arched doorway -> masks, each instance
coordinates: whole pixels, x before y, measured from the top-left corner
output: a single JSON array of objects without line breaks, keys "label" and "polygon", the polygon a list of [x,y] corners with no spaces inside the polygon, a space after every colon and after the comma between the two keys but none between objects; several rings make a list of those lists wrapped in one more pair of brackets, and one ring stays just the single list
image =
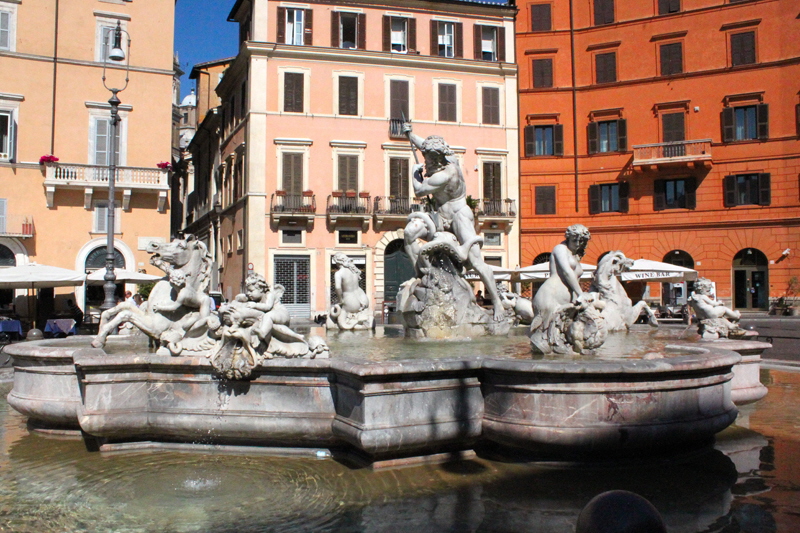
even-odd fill
[{"label": "arched doorway", "polygon": [[758,249],[752,248],[747,248],[740,251],[734,256],[732,268],[733,272],[733,304],[735,309],[767,309],[769,296],[768,271],[768,261],[766,255]]},{"label": "arched doorway", "polygon": [[[104,301],[105,297],[104,289],[103,285],[87,285],[85,292],[84,310],[98,312],[97,310]],[[100,269],[105,269],[106,253],[106,246],[101,246],[90,251],[87,255],[84,264],[84,271],[88,273]],[[115,268],[124,269],[126,265],[125,259],[120,251],[114,248],[114,264]],[[125,287],[124,283],[117,283],[115,291],[115,296],[124,300]]]},{"label": "arched doorway", "polygon": [[402,283],[415,276],[415,271],[411,260],[404,250],[404,239],[397,239],[390,242],[387,246],[384,253],[384,305],[388,308],[390,313],[396,311],[396,299],[399,287]]},{"label": "arched doorway", "polygon": [[551,256],[551,252],[545,252],[537,255],[534,259],[532,263],[532,265],[536,265],[541,264],[548,262],[549,262]]},{"label": "arched doorway", "polygon": [[[16,257],[13,251],[9,248],[3,245],[0,245],[0,268],[7,267],[13,267],[17,265],[16,261]],[[9,308],[13,302],[15,293],[14,289],[0,289],[0,307]]]},{"label": "arched doorway", "polygon": [[[668,307],[671,312],[677,313],[677,310],[687,303],[688,295],[694,290],[694,282],[681,282],[679,283],[662,283],[662,304]],[[682,250],[671,250],[662,259],[663,262],[677,266],[694,269],[694,259],[690,254]]]}]

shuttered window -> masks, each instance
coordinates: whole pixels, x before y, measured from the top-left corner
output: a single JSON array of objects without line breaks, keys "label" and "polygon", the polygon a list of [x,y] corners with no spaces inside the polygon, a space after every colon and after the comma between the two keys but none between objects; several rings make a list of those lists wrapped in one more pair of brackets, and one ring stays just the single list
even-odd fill
[{"label": "shuttered window", "polygon": [[390,119],[410,119],[409,110],[409,85],[408,81],[402,80],[390,80]]},{"label": "shuttered window", "polygon": [[682,43],[672,43],[668,44],[660,45],[660,74],[663,76],[678,74],[683,72],[682,53]]},{"label": "shuttered window", "polygon": [[595,214],[607,212],[619,212],[623,213],[628,212],[629,206],[628,195],[629,197],[629,186],[627,182],[621,182],[619,183],[593,185],[589,187],[589,200],[590,214]]},{"label": "shuttered window", "polygon": [[685,140],[685,113],[681,112],[676,113],[669,113],[662,115],[662,138],[663,142],[675,142]]},{"label": "shuttered window", "polygon": [[590,122],[587,126],[588,148],[589,154],[609,152],[622,152],[627,150],[627,128],[625,119],[619,119],[610,121]]},{"label": "shuttered window", "polygon": [[551,4],[533,4],[530,6],[531,12],[531,31],[535,32],[540,31],[549,31],[552,29],[551,16]]},{"label": "shuttered window", "polygon": [[[97,118],[95,121],[95,139],[94,164],[100,166],[106,166],[110,164],[111,151],[113,148],[110,137],[111,133],[111,118]],[[119,154],[119,142],[121,126],[121,122],[118,122],[116,130],[116,160],[118,164],[120,163]]]},{"label": "shuttered window", "polygon": [[769,137],[769,109],[768,104],[756,104],[758,105],[743,106],[724,108],[722,112],[722,118],[723,142],[730,142],[746,140],[767,140]]},{"label": "shuttered window", "polygon": [[526,157],[542,156],[554,155],[559,156],[563,155],[563,125],[559,124],[553,125],[536,125],[526,126],[524,132],[524,151]]},{"label": "shuttered window", "polygon": [[755,46],[755,32],[751,31],[731,35],[731,66],[751,64],[756,63]]},{"label": "shuttered window", "polygon": [[759,173],[757,174],[727,175],[724,179],[724,207],[731,207],[745,205],[754,205],[769,206],[771,202],[771,181],[769,173]]},{"label": "shuttered window", "polygon": [[402,53],[406,53],[410,50],[416,50],[416,20],[412,18],[385,16],[383,18],[383,50],[389,52]]},{"label": "shuttered window", "polygon": [[13,115],[11,111],[6,111],[0,110],[0,160],[8,160],[13,157],[14,147],[14,132]]},{"label": "shuttered window", "polygon": [[594,0],[594,26],[609,24],[614,22],[614,0]]},{"label": "shuttered window", "polygon": [[[108,223],[108,201],[99,201],[94,204],[94,212],[92,233],[107,233]],[[121,233],[120,229],[121,227],[121,210],[119,206],[115,204],[115,210],[114,233]],[[103,257],[105,254],[105,249],[103,249]]]},{"label": "shuttered window", "polygon": [[505,28],[493,26],[480,25],[476,24],[473,29],[474,41],[474,58],[479,60],[492,61],[505,61]]},{"label": "shuttered window", "polygon": [[338,189],[344,191],[358,191],[358,156],[354,155],[338,155]]},{"label": "shuttered window", "polygon": [[491,87],[482,87],[482,123],[485,124],[500,125],[500,104],[499,100],[500,92],[499,88]]},{"label": "shuttered window", "polygon": [[299,153],[283,153],[282,162],[282,188],[288,195],[298,195],[302,194],[303,188],[303,154]]},{"label": "shuttered window", "polygon": [[358,77],[340,76],[339,79],[339,115],[358,115]]},{"label": "shuttered window", "polygon": [[313,43],[313,12],[309,9],[302,9],[277,7],[277,42],[282,44],[311,46]]},{"label": "shuttered window", "polygon": [[483,198],[489,200],[500,200],[502,195],[501,178],[501,163],[497,162],[483,162]]},{"label": "shuttered window", "polygon": [[556,214],[556,186],[535,186],[535,215],[547,215]]},{"label": "shuttered window", "polygon": [[440,83],[438,86],[439,111],[438,113],[439,121],[456,122],[457,120],[457,86],[453,84],[448,84]]},{"label": "shuttered window", "polygon": [[366,15],[362,13],[358,14],[333,11],[331,14],[331,47],[335,48],[356,49],[366,49]]},{"label": "shuttered window", "polygon": [[696,209],[696,194],[697,180],[693,177],[688,178],[663,180],[656,180],[654,183],[654,210],[656,211],[681,208]]},{"label": "shuttered window", "polygon": [[390,158],[390,195],[399,198],[408,198],[409,194],[409,163],[408,159],[402,158]]},{"label": "shuttered window", "polygon": [[595,56],[596,70],[596,83],[608,83],[617,81],[616,64],[616,52],[609,52],[607,53],[598,54]]},{"label": "shuttered window", "polygon": [[0,11],[0,50],[9,50],[11,47],[11,13],[7,11]]},{"label": "shuttered window", "polygon": [[431,27],[431,55],[452,58],[463,57],[463,27],[462,23],[432,20],[430,23]]},{"label": "shuttered window", "polygon": [[533,62],[534,84],[534,88],[548,88],[553,86],[553,63],[552,59],[535,59]]},{"label": "shuttered window", "polygon": [[658,4],[659,8],[659,14],[661,15],[680,12],[680,0],[659,0]]},{"label": "shuttered window", "polygon": [[294,73],[286,72],[284,75],[284,112],[295,112],[302,113],[304,109],[303,94],[304,96],[304,75],[301,73]]}]

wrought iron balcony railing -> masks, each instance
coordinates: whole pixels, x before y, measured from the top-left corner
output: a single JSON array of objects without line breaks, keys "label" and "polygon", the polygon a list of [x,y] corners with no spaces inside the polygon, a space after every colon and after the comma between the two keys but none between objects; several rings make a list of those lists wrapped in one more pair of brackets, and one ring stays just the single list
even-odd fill
[{"label": "wrought iron balcony railing", "polygon": [[330,215],[370,215],[371,199],[368,193],[340,193],[336,192],[327,197],[327,202],[326,213]]},{"label": "wrought iron balcony railing", "polygon": [[697,161],[709,161],[712,159],[711,148],[712,139],[704,139],[702,140],[695,140],[639,145],[633,146],[634,157],[633,162],[633,166],[665,164],[666,163],[681,163]]},{"label": "wrought iron balcony railing", "polygon": [[276,193],[271,195],[271,205],[270,210],[272,214],[300,214],[305,215],[309,214],[313,215],[316,211],[316,204],[315,195],[311,194],[284,194]]},{"label": "wrought iron balcony railing", "polygon": [[376,215],[386,215],[390,216],[395,215],[400,216],[407,215],[412,212],[424,211],[423,207],[419,201],[414,199],[410,199],[406,197],[380,196],[376,196],[373,205],[373,213]]},{"label": "wrought iron balcony railing", "polygon": [[489,217],[507,217],[511,218],[516,217],[516,202],[512,199],[488,199],[484,198],[482,202],[481,210],[479,211],[479,215]]}]

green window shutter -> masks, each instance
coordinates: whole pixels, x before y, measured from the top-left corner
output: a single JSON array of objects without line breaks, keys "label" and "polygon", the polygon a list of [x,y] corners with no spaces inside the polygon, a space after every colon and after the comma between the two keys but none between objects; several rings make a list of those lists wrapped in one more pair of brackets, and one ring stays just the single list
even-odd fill
[{"label": "green window shutter", "polygon": [[761,173],[758,180],[759,186],[759,205],[764,206],[770,206],[771,200],[770,173]]},{"label": "green window shutter", "polygon": [[757,125],[757,135],[759,140],[767,140],[769,137],[769,105],[764,103],[756,105]]},{"label": "green window shutter", "polygon": [[627,124],[626,119],[618,119],[617,122],[618,149],[619,152],[623,152],[627,151]]},{"label": "green window shutter", "polygon": [[623,213],[627,213],[629,210],[629,182],[625,181],[621,181],[619,185],[618,192],[619,190],[619,212]]},{"label": "green window shutter", "polygon": [[589,122],[587,126],[588,150],[588,154],[593,154],[597,153],[598,149],[598,126],[597,122]]},{"label": "green window shutter", "polygon": [[563,124],[555,124],[554,127],[554,155],[559,156],[564,156]]},{"label": "green window shutter", "polygon": [[736,183],[737,177],[734,175],[729,175],[724,177],[723,186],[723,201],[724,207],[733,207],[737,205],[736,192]]},{"label": "green window shutter", "polygon": [[654,202],[653,207],[654,211],[660,211],[666,209],[666,199],[665,184],[665,180],[654,180],[654,187],[653,200]]},{"label": "green window shutter", "polygon": [[688,209],[696,209],[696,201],[697,179],[696,177],[690,177],[685,180],[686,207]]},{"label": "green window shutter", "polygon": [[601,204],[600,185],[591,185],[589,188],[589,214],[598,214],[601,210]]},{"label": "green window shutter", "polygon": [[727,107],[722,110],[721,115],[722,136],[723,142],[727,143],[735,141],[735,112],[733,107]]},{"label": "green window shutter", "polygon": [[535,154],[534,139],[534,126],[529,125],[524,127],[524,153],[525,157],[531,157]]}]

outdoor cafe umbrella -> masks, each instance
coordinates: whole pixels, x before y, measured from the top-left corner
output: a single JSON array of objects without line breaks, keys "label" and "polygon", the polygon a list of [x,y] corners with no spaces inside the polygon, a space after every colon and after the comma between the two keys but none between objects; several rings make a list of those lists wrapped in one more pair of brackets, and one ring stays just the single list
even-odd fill
[{"label": "outdoor cafe umbrella", "polygon": [[[73,286],[78,286],[84,284],[85,274],[82,272],[34,263],[26,265],[0,269],[0,289],[34,289]],[[36,318],[35,307],[31,317]]]},{"label": "outdoor cafe umbrella", "polygon": [[[542,281],[548,279],[550,275],[550,261],[516,269],[512,274],[512,278],[515,278],[521,281],[527,281],[531,280]],[[581,263],[581,265],[583,272],[581,279],[591,279],[597,267],[594,265]]]},{"label": "outdoor cafe umbrella", "polygon": [[[115,268],[116,283],[126,283],[141,284],[161,280],[164,276],[153,275],[139,272]],[[106,269],[102,268],[92,272],[86,276],[86,281],[87,285],[101,285],[105,282],[104,277],[106,273]]]},{"label": "outdoor cafe umbrella", "polygon": [[629,271],[622,273],[619,278],[623,281],[655,281],[667,283],[677,283],[687,281],[693,281],[697,279],[698,273],[693,269],[656,261],[644,259],[636,259]]}]

